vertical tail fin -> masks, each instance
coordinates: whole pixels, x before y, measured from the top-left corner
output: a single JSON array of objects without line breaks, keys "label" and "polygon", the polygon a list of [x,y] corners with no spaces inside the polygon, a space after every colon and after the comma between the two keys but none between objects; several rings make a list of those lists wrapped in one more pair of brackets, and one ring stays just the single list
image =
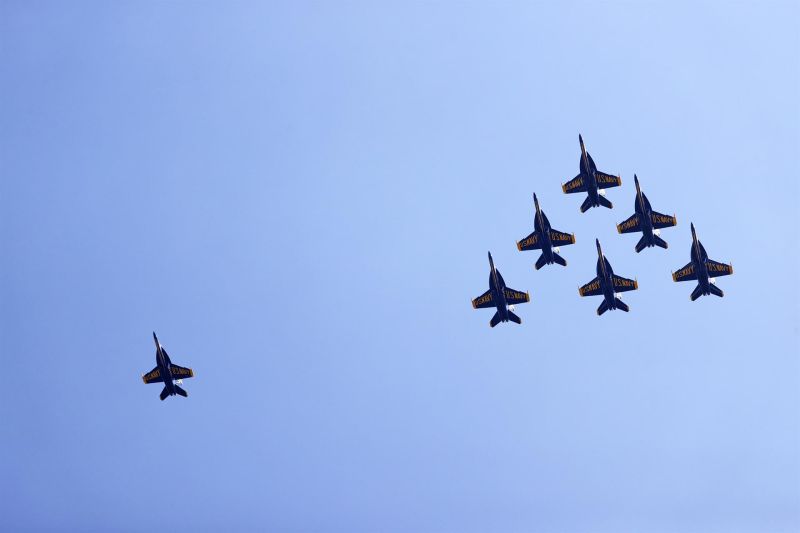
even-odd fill
[{"label": "vertical tail fin", "polygon": [[628,305],[623,302],[620,298],[615,298],[615,307],[625,312],[629,312],[629,308]]},{"label": "vertical tail fin", "polygon": [[654,244],[659,247],[666,249],[668,248],[668,243],[655,234],[654,237]]},{"label": "vertical tail fin", "polygon": [[613,208],[613,204],[607,199],[603,196],[598,196],[598,200],[600,205],[607,208],[611,209]]},{"label": "vertical tail fin", "polygon": [[162,402],[164,400],[169,396],[169,392],[166,386],[165,386],[160,394],[160,398]]},{"label": "vertical tail fin", "polygon": [[518,324],[521,324],[521,318],[519,317],[514,313],[508,310],[508,314],[509,320]]},{"label": "vertical tail fin", "polygon": [[490,321],[489,325],[493,328],[498,324],[501,322],[501,318],[499,312],[496,312],[493,317]]},{"label": "vertical tail fin", "polygon": [[184,397],[188,397],[188,393],[178,385],[174,385],[175,392],[179,395]]},{"label": "vertical tail fin", "polygon": [[635,252],[639,253],[648,246],[647,236],[643,235],[637,244],[635,248]]},{"label": "vertical tail fin", "polygon": [[538,270],[545,266],[547,262],[544,253],[542,253],[535,263],[535,269]]},{"label": "vertical tail fin", "polygon": [[553,252],[553,256],[554,262],[562,266],[567,266],[567,261],[560,256],[559,254]]}]

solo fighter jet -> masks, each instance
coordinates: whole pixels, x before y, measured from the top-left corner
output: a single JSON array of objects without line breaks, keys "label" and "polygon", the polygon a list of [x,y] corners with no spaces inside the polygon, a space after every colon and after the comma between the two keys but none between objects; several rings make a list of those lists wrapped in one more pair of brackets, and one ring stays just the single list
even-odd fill
[{"label": "solo fighter jet", "polygon": [[578,289],[581,296],[590,296],[601,295],[605,298],[597,310],[597,314],[601,315],[608,310],[620,309],[628,313],[629,307],[619,297],[619,293],[638,289],[638,281],[621,277],[614,274],[610,264],[603,254],[598,239],[596,243],[598,253],[597,270],[597,277]]},{"label": "solo fighter jet", "polygon": [[513,311],[513,304],[529,302],[529,294],[511,289],[506,286],[502,276],[494,265],[491,253],[488,254],[490,265],[489,290],[471,301],[474,309],[495,307],[497,310],[490,322],[490,327],[494,327],[501,322],[511,321],[521,325],[521,319]]},{"label": "solo fighter jet", "polygon": [[719,277],[733,274],[733,268],[731,264],[724,264],[709,259],[705,249],[697,238],[694,226],[690,224],[693,241],[691,251],[691,262],[676,272],[672,274],[673,280],[677,282],[695,280],[699,283],[690,295],[691,301],[695,301],[702,295],[714,294],[720,297],[724,296],[723,291],[716,286],[714,276]]},{"label": "solo fighter jet", "polygon": [[668,243],[660,238],[660,229],[676,225],[677,221],[675,216],[669,216],[653,211],[649,201],[640,188],[638,177],[634,175],[636,189],[635,212],[633,215],[621,223],[616,225],[619,233],[643,232],[643,235],[634,249],[638,253],[647,247],[658,246],[665,249],[668,248]]},{"label": "solo fighter jet", "polygon": [[[179,366],[172,363],[166,351],[158,340],[154,331],[153,335],[156,347],[156,367],[142,377],[145,384],[164,382],[164,387],[160,395],[162,402],[167,396],[178,395],[187,397],[188,393],[178,385],[182,383],[182,378],[189,378],[194,377],[192,369]],[[179,380],[175,384],[173,380]]]},{"label": "solo fighter jet", "polygon": [[588,209],[602,205],[610,209],[614,206],[610,201],[605,198],[605,188],[620,186],[622,182],[620,177],[608,174],[598,171],[592,158],[586,151],[582,138],[579,134],[579,140],[581,149],[580,172],[575,178],[562,185],[563,192],[568,194],[582,192],[589,193],[581,206],[580,210],[585,213]]},{"label": "solo fighter jet", "polygon": [[534,232],[522,240],[516,243],[519,251],[540,249],[542,252],[535,264],[536,271],[540,269],[546,264],[551,264],[556,263],[566,267],[567,263],[558,253],[561,250],[557,247],[575,243],[575,238],[573,233],[572,235],[552,229],[546,215],[541,211],[535,192],[533,196],[536,212],[534,223]]}]

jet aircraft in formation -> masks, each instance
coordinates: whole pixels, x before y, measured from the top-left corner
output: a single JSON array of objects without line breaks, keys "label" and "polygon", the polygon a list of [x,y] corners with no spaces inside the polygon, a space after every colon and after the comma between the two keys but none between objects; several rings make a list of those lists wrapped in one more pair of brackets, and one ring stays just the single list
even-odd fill
[{"label": "jet aircraft in formation", "polygon": [[575,178],[562,185],[563,192],[567,194],[586,192],[587,196],[580,208],[582,213],[593,207],[597,207],[601,205],[610,209],[614,207],[611,201],[605,198],[605,188],[621,186],[621,177],[598,171],[593,159],[587,152],[581,135],[578,136],[581,149],[580,172]]},{"label": "jet aircraft in formation", "polygon": [[695,301],[702,295],[713,294],[720,297],[724,296],[724,292],[715,285],[715,277],[719,277],[733,274],[732,264],[725,264],[709,259],[706,250],[697,238],[693,222],[691,226],[692,239],[692,246],[690,254],[691,259],[690,263],[671,275],[675,282],[695,280],[699,283],[690,295],[691,301]]},{"label": "jet aircraft in formation", "polygon": [[[668,243],[660,237],[660,230],[677,224],[677,218],[654,211],[648,199],[641,189],[637,175],[633,175],[636,193],[633,215],[616,226],[619,233],[641,232],[642,236],[635,247],[637,253],[648,247],[668,248]],[[584,214],[589,208],[601,206],[613,208],[612,203],[605,198],[605,189],[622,185],[620,177],[598,171],[593,159],[587,152],[581,135],[579,135],[581,154],[579,165],[580,173],[573,179],[562,185],[563,192],[569,194],[583,192],[588,193],[580,209]],[[575,243],[575,235],[553,230],[534,193],[533,197],[535,206],[534,232],[516,243],[519,251],[542,250],[535,264],[536,271],[549,264],[567,265],[566,260],[559,255],[559,247]],[[597,277],[578,289],[581,296],[603,295],[603,301],[596,312],[600,316],[609,310],[620,309],[628,313],[629,307],[619,297],[620,293],[638,289],[638,281],[615,275],[609,262],[605,257],[596,238],[598,256],[597,267]],[[726,265],[709,259],[702,245],[698,240],[692,223],[691,228],[693,240],[690,263],[672,275],[674,281],[697,280],[698,284],[689,298],[694,301],[702,295],[714,294],[721,297],[723,293],[715,284],[715,277],[733,274],[732,265]],[[497,310],[489,325],[494,328],[500,322],[512,321],[521,324],[521,319],[513,313],[513,304],[529,301],[529,294],[507,288],[500,273],[495,269],[490,253],[490,290],[472,301],[474,308],[496,307]]]},{"label": "jet aircraft in formation", "polygon": [[658,246],[667,250],[669,244],[660,237],[660,229],[677,225],[677,217],[662,214],[652,210],[650,203],[640,188],[638,177],[634,174],[634,180],[636,188],[635,213],[629,218],[617,225],[618,233],[642,232],[643,235],[635,247],[637,254],[647,247]]},{"label": "jet aircraft in formation", "polygon": [[489,290],[471,301],[474,309],[495,307],[496,311],[490,322],[490,327],[495,327],[497,323],[511,321],[521,325],[521,319],[513,311],[513,305],[530,301],[529,294],[523,292],[508,288],[500,272],[495,268],[490,251],[488,255],[490,265],[489,286]]},{"label": "jet aircraft in formation", "polygon": [[[160,398],[163,402],[168,396],[177,395],[187,397],[188,393],[179,386],[183,378],[190,378],[195,376],[192,369],[179,366],[172,363],[166,351],[160,343],[154,331],[153,336],[156,347],[156,367],[142,377],[145,384],[157,383],[164,382],[164,388],[160,394]],[[178,383],[174,382],[179,379]]]},{"label": "jet aircraft in formation", "polygon": [[575,244],[575,239],[574,234],[569,234],[552,229],[546,215],[540,208],[535,192],[533,196],[535,207],[534,232],[529,235],[517,243],[517,247],[520,251],[540,249],[542,253],[535,264],[536,271],[540,269],[545,265],[556,263],[566,267],[567,261],[559,255],[560,249],[557,247]]},{"label": "jet aircraft in formation", "polygon": [[599,241],[596,238],[596,243],[598,255],[597,265],[596,270],[598,275],[594,279],[580,288],[579,292],[582,297],[587,296],[592,296],[601,295],[605,298],[597,310],[597,314],[601,315],[608,310],[619,309],[628,313],[629,307],[619,297],[619,293],[638,289],[638,281],[615,275],[611,266],[607,258],[603,254]]}]

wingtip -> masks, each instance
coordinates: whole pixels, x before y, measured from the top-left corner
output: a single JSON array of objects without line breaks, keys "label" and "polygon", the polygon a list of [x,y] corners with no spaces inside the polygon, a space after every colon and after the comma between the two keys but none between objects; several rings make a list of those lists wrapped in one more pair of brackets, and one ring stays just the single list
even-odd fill
[{"label": "wingtip", "polygon": [[566,195],[567,191],[565,186],[566,185],[562,183],[561,185],[563,193],[565,193]]},{"label": "wingtip", "polygon": [[622,234],[622,232],[620,224],[617,224],[616,227],[619,234]]},{"label": "wingtip", "polygon": [[674,282],[677,282],[677,280],[675,272],[671,272],[671,275]]},{"label": "wingtip", "polygon": [[516,244],[518,251],[522,251],[521,242],[522,241],[517,241]]}]

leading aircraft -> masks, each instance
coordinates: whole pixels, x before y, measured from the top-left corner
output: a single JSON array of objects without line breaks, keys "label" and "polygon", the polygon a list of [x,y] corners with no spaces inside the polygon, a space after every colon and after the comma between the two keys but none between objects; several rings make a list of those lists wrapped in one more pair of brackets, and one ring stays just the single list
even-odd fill
[{"label": "leading aircraft", "polygon": [[521,319],[513,311],[513,305],[521,303],[530,302],[529,293],[525,293],[511,289],[506,286],[503,278],[499,271],[495,268],[492,257],[490,251],[488,255],[490,264],[489,290],[471,301],[474,309],[495,307],[497,310],[490,322],[490,327],[495,327],[497,323],[511,321],[521,325]]},{"label": "leading aircraft", "polygon": [[519,251],[540,249],[542,252],[535,264],[536,271],[540,269],[546,264],[551,264],[556,263],[566,267],[567,261],[558,254],[559,250],[558,246],[570,245],[575,243],[575,239],[574,234],[568,234],[552,229],[546,215],[541,210],[535,192],[533,196],[536,213],[534,221],[534,232],[522,240],[516,243]]},{"label": "leading aircraft", "polygon": [[620,186],[622,182],[620,176],[615,176],[598,171],[596,165],[591,157],[587,152],[581,135],[579,135],[579,140],[581,149],[580,172],[575,178],[562,185],[563,192],[568,194],[582,192],[587,192],[588,194],[580,209],[582,213],[593,207],[597,207],[601,205],[610,209],[613,208],[613,204],[605,197],[605,188]]},{"label": "leading aircraft", "polygon": [[603,295],[604,299],[597,310],[597,314],[601,315],[608,310],[620,309],[628,313],[629,307],[619,297],[619,293],[638,289],[638,281],[621,277],[614,274],[610,264],[603,254],[599,241],[596,238],[596,243],[598,255],[597,268],[597,277],[578,289],[581,296],[588,296]]},{"label": "leading aircraft", "polygon": [[669,244],[660,237],[660,229],[676,225],[677,221],[675,216],[666,215],[653,211],[649,201],[640,188],[638,177],[634,175],[636,189],[635,212],[632,216],[617,225],[618,233],[642,232],[643,235],[635,247],[637,254],[647,247],[657,246],[667,250]]},{"label": "leading aircraft", "polygon": [[724,296],[724,292],[715,285],[715,277],[725,276],[733,274],[732,264],[724,264],[709,259],[705,249],[697,238],[694,226],[690,223],[693,242],[690,255],[691,262],[676,272],[671,273],[675,282],[695,280],[699,283],[690,295],[691,301],[695,301],[702,295],[713,294],[720,297]]},{"label": "leading aircraft", "polygon": [[156,347],[156,367],[142,377],[145,384],[164,382],[164,387],[160,395],[162,402],[167,396],[178,395],[187,397],[188,393],[173,381],[178,379],[181,384],[183,379],[194,377],[192,369],[179,366],[172,363],[166,351],[160,343],[154,331],[153,336]]}]

